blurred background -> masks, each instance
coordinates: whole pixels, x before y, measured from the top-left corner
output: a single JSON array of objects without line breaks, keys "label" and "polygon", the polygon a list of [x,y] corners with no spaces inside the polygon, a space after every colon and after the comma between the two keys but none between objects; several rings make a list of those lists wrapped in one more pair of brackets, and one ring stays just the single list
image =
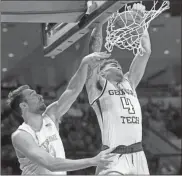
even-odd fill
[{"label": "blurred background", "polygon": [[[155,175],[170,174],[182,174],[181,161],[182,117],[181,119],[181,4],[173,2],[170,10],[162,14],[151,23],[149,30],[152,46],[152,54],[148,63],[145,74],[140,84],[137,89],[138,96],[142,107],[143,121],[143,144],[151,174]],[[23,121],[21,117],[14,116],[6,103],[7,96],[9,92],[24,84],[28,84],[39,93],[43,95],[47,105],[56,100],[64,91],[70,79],[77,69],[82,58],[88,54],[88,43],[90,32],[76,42],[65,51],[54,57],[44,57],[41,24],[27,23],[1,23],[2,56],[1,63],[1,175],[16,175],[20,174],[19,165],[11,141],[11,135]],[[64,146],[67,158],[76,159],[94,156],[99,152],[101,145],[101,135],[96,116],[88,102],[85,86],[81,93],[68,112],[64,115],[62,123],[60,125],[60,133]],[[134,56],[131,52],[115,48],[111,55],[118,60],[122,67],[126,73]],[[95,172],[95,167],[90,168],[73,172],[67,174],[88,175],[93,175]],[[106,24],[103,29],[103,37],[105,37]],[[48,24],[50,26],[55,24]]]}]

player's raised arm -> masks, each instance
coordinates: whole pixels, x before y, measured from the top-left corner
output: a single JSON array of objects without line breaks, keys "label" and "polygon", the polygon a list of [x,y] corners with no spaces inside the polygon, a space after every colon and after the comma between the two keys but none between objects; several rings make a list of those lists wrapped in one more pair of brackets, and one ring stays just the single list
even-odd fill
[{"label": "player's raised arm", "polygon": [[77,170],[93,166],[100,165],[105,165],[110,164],[111,160],[110,158],[114,155],[109,153],[114,149],[110,149],[102,152],[96,156],[92,158],[81,159],[75,160],[68,159],[58,158],[53,157],[43,149],[38,146],[31,135],[24,131],[16,131],[12,136],[12,142],[15,149],[35,163],[53,172],[56,171],[70,171]]},{"label": "player's raised arm", "polygon": [[[126,76],[129,80],[133,89],[137,89],[136,88],[141,80],[144,74],[147,63],[149,58],[151,54],[151,44],[149,34],[147,30],[147,28],[144,32],[144,33],[141,40],[141,44],[144,50],[144,51],[143,55],[137,54],[134,58],[129,69],[129,72],[125,74],[125,78]],[[133,11],[137,11],[137,13],[139,13],[143,14],[143,13],[145,10],[145,6],[139,3],[138,4],[134,4],[132,9]],[[141,17],[142,19],[142,14]]]},{"label": "player's raised arm", "polygon": [[84,85],[87,78],[87,72],[89,65],[96,64],[102,60],[103,59],[110,57],[110,54],[107,54],[103,52],[97,52],[93,53],[84,57],[78,69],[74,75],[71,79],[65,91],[57,101],[48,106],[45,112],[48,115],[56,122],[56,120],[59,120],[69,109],[73,103],[76,99],[79,94],[82,90]]},{"label": "player's raised arm", "polygon": [[[103,39],[102,34],[102,24],[98,24],[93,30],[90,37],[89,44],[89,53],[98,52],[100,52],[102,48]],[[97,80],[96,75],[97,77],[97,70],[96,70],[98,65],[94,64],[90,65],[88,67],[87,77],[86,84],[87,85],[92,77],[95,77],[95,81]],[[94,83],[94,81],[91,82]]]},{"label": "player's raised arm", "polygon": [[[104,23],[105,23],[106,19],[105,21],[103,21],[96,25],[96,26],[93,30],[90,37],[89,44],[89,53],[98,52],[100,52],[102,48],[103,42],[102,28]],[[91,66],[88,70],[88,77],[87,82],[92,75],[97,73],[98,72],[94,72],[92,71],[98,67],[92,67],[91,69]]]},{"label": "player's raised arm", "polygon": [[[95,28],[92,31],[89,42],[89,53],[98,52],[100,52],[102,48],[103,41],[102,30],[103,25],[106,21],[108,19],[105,19],[105,20],[97,24]],[[91,89],[90,88],[99,78],[98,79],[98,74],[97,67],[99,65],[89,65],[88,70],[88,74],[87,72],[88,77],[87,78],[86,85],[87,89]],[[88,4],[88,8],[86,13],[87,15],[92,13],[93,11],[97,9],[98,5],[98,1],[88,1],[87,6]],[[86,18],[83,20],[86,21]]]},{"label": "player's raised arm", "polygon": [[102,24],[98,24],[93,30],[90,37],[89,46],[89,53],[96,52],[100,52],[102,48],[103,41],[102,32],[102,26],[103,26]]},{"label": "player's raised arm", "polygon": [[145,51],[143,55],[141,56],[140,54],[136,55],[131,64],[130,69],[129,67],[129,72],[127,74],[129,80],[132,85],[133,88],[135,89],[138,85],[142,78],[144,74],[147,63],[149,58],[151,54],[151,44],[149,35],[148,31],[145,31],[143,36],[142,37],[142,42],[141,40],[142,47],[143,47]]}]

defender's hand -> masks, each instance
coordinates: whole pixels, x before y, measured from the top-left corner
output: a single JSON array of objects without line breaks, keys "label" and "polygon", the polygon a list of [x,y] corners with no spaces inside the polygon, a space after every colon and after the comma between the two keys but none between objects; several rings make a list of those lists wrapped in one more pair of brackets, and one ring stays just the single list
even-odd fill
[{"label": "defender's hand", "polygon": [[113,163],[113,156],[115,156],[115,154],[110,153],[116,148],[109,148],[109,149],[102,151],[96,156],[94,157],[94,161],[97,166],[99,165],[100,166],[105,166],[111,163],[112,161]]},{"label": "defender's hand", "polygon": [[91,66],[95,66],[102,62],[103,60],[108,58],[112,55],[109,53],[109,54],[105,52],[95,52],[93,53],[88,55],[84,57],[83,62],[90,65]]}]

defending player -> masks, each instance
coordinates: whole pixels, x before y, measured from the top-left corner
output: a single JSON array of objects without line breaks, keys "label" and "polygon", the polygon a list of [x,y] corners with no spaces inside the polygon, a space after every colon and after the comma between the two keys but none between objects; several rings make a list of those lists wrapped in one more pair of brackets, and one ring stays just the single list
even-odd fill
[{"label": "defending player", "polygon": [[[132,62],[128,72],[124,74],[121,67],[117,61],[113,59],[105,60],[99,67],[96,63],[94,67],[89,67],[88,78],[86,84],[87,91],[90,103],[96,113],[101,130],[103,147],[103,150],[109,148],[116,147],[116,149],[112,152],[116,154],[113,158],[113,162],[107,167],[102,167],[98,166],[96,174],[122,174],[149,174],[148,166],[145,155],[143,151],[142,144],[142,116],[140,104],[138,100],[136,92],[136,88],[142,78],[149,58],[151,53],[151,47],[149,35],[147,31],[144,32],[141,43],[145,51],[143,56],[140,55],[136,55]],[[90,40],[90,53],[93,52],[100,51],[102,46],[102,25],[98,25],[93,31]],[[135,10],[140,10],[145,9],[143,5],[137,4]]]},{"label": "defending player", "polygon": [[81,169],[92,166],[107,164],[110,162],[110,157],[114,154],[108,154],[113,150],[111,149],[107,150],[106,152],[102,152],[95,157],[92,158],[75,160],[65,159],[65,154],[63,146],[61,139],[59,135],[59,122],[62,116],[66,113],[81,91],[85,83],[87,77],[87,73],[88,65],[92,65],[93,62],[99,63],[102,58],[107,58],[111,55],[104,53],[94,53],[87,56],[83,59],[79,68],[69,83],[68,87],[59,99],[46,108],[44,101],[42,96],[38,94],[27,86],[22,86],[15,90],[9,94],[9,99],[10,107],[23,118],[24,122],[12,135],[12,142],[14,147],[20,164],[20,168],[23,175],[33,175],[48,174],[53,175],[58,174],[58,175],[67,173],[63,171],[71,171]]}]

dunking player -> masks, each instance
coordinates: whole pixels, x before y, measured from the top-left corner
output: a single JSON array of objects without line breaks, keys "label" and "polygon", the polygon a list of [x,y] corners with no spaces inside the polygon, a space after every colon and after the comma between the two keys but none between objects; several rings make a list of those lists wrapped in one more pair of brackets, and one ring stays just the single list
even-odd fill
[{"label": "dunking player", "polygon": [[12,142],[14,147],[20,164],[20,168],[23,175],[33,175],[48,174],[52,175],[57,174],[67,174],[63,171],[71,171],[80,169],[92,166],[101,165],[107,164],[111,162],[111,157],[114,155],[109,153],[113,150],[112,149],[102,152],[95,157],[92,158],[75,160],[65,159],[65,154],[63,146],[61,139],[59,135],[59,122],[62,116],[66,113],[81,91],[85,83],[87,77],[87,73],[88,65],[92,66],[92,63],[99,62],[102,58],[107,58],[111,55],[104,53],[94,53],[84,57],[79,68],[75,74],[72,78],[67,88],[60,98],[55,102],[50,105],[46,108],[44,101],[42,96],[38,94],[33,90],[26,85],[20,87],[9,94],[9,99],[10,107],[23,118],[24,122],[12,135]]},{"label": "dunking player", "polygon": [[[138,100],[136,92],[136,88],[142,78],[149,58],[151,53],[151,47],[149,35],[147,31],[144,32],[141,43],[145,51],[143,56],[139,55],[136,55],[132,62],[128,72],[124,74],[121,67],[117,61],[113,59],[105,60],[99,67],[96,63],[95,66],[89,68],[88,78],[86,82],[86,86],[90,104],[92,106],[96,113],[101,130],[102,137],[103,149],[104,150],[108,148],[116,147],[116,149],[112,152],[116,154],[113,158],[113,162],[107,167],[102,167],[98,166],[97,169],[96,174],[140,174],[149,174],[148,166],[145,155],[142,148],[142,116],[140,104]],[[90,49],[90,53],[100,51],[102,46],[102,25],[98,25],[92,32],[89,45]],[[141,10],[146,8],[142,5],[138,4],[135,6],[136,10]]]}]

